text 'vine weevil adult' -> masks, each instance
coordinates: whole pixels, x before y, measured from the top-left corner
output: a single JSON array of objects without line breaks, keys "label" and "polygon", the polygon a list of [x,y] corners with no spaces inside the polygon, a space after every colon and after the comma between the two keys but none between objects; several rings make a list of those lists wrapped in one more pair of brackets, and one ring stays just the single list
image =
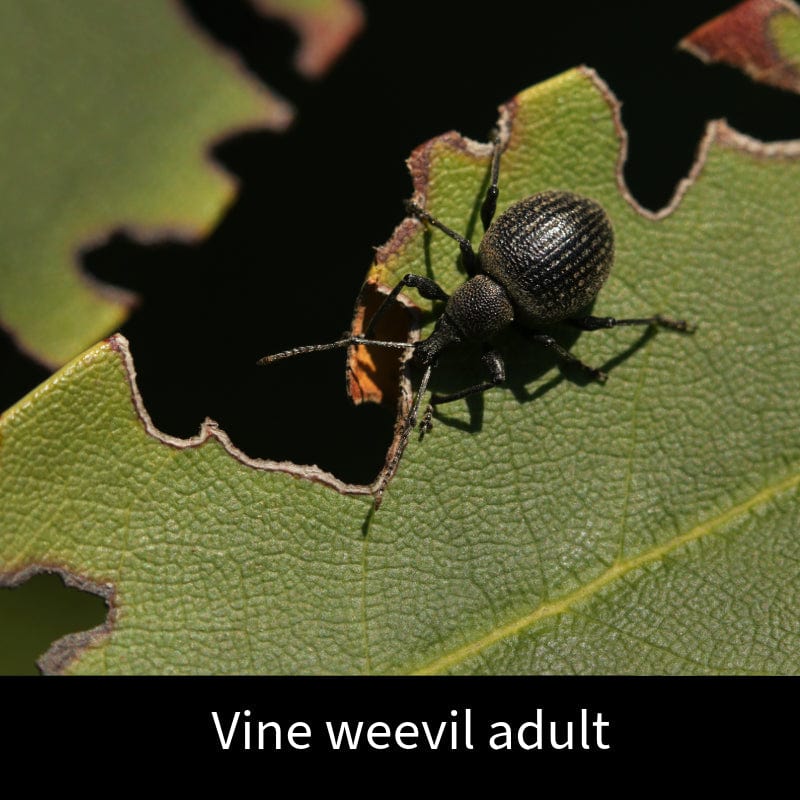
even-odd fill
[{"label": "text 'vine weevil adult'", "polygon": [[[432,278],[407,273],[381,304],[361,336],[354,335],[326,344],[302,346],[264,357],[258,363],[262,365],[301,354],[359,345],[413,350],[412,361],[424,369],[413,404],[406,416],[397,447],[376,486],[375,503],[377,508],[415,426],[421,401],[440,352],[461,342],[477,342],[484,347],[482,359],[489,379],[449,394],[432,395],[420,425],[422,435],[431,429],[432,407],[483,392],[506,381],[504,361],[491,342],[496,335],[513,324],[533,342],[552,350],[561,362],[582,369],[593,379],[605,382],[607,374],[582,362],[540,329],[563,321],[587,332],[620,326],[656,326],[684,332],[692,330],[687,322],[658,315],[625,319],[579,315],[592,303],[609,274],[615,252],[612,226],[604,209],[596,201],[565,191],[547,191],[520,200],[494,219],[498,196],[498,178],[502,149],[499,135],[493,141],[490,183],[480,211],[485,232],[476,254],[470,241],[412,202],[406,204],[411,214],[457,241],[468,279],[449,296]],[[446,302],[430,337],[414,343],[376,340],[371,338],[379,320],[405,287],[415,288],[423,298]]]}]

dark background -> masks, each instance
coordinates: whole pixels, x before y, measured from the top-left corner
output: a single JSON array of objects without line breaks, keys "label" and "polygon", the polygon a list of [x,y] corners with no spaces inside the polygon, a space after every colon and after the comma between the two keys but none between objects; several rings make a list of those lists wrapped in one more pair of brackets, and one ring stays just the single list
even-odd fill
[{"label": "dark background", "polygon": [[[345,396],[343,352],[311,356],[260,369],[253,365],[259,356],[296,345],[331,340],[349,326],[354,300],[372,260],[373,248],[385,242],[403,215],[402,201],[412,192],[404,161],[417,144],[451,129],[484,141],[496,118],[496,107],[528,86],[581,63],[594,67],[621,101],[630,144],[625,176],[635,199],[652,210],[664,205],[689,169],[707,120],[724,116],[736,129],[765,140],[800,138],[800,97],[757,84],[730,68],[705,65],[675,48],[678,40],[700,24],[734,5],[724,0],[663,3],[583,0],[567,3],[496,0],[482,5],[446,0],[365,2],[366,29],[323,79],[310,83],[290,66],[297,36],[285,25],[260,18],[244,1],[183,0],[183,4],[209,36],[237,53],[250,71],[296,106],[296,121],[286,134],[252,131],[216,146],[212,157],[241,181],[239,196],[208,239],[192,246],[177,241],[145,246],[117,233],[105,246],[85,254],[84,268],[95,277],[136,291],[141,302],[121,331],[130,339],[144,401],[157,427],[170,434],[190,437],[208,415],[250,456],[317,464],[349,482],[369,482],[377,474],[392,432],[392,414],[375,406],[352,407]],[[57,631],[53,608],[71,608],[68,597],[80,594],[57,587],[57,579],[40,578],[24,589],[0,592],[0,612],[12,604],[41,639],[20,663],[28,664],[59,633],[99,623],[106,611],[97,598],[75,597],[86,608]],[[48,372],[16,351],[5,334],[0,333],[0,408],[6,408],[47,377]],[[0,663],[0,671],[20,670]]]}]

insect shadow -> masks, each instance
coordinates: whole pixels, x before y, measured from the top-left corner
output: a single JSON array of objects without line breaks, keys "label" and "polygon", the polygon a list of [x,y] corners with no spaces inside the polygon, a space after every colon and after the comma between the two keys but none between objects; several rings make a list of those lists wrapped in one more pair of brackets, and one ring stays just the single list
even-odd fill
[{"label": "insect shadow", "polygon": [[[498,348],[507,354],[508,375],[504,386],[521,406],[543,398],[565,380],[580,387],[594,383],[594,379],[582,370],[560,364],[558,358],[542,349],[531,349],[525,338],[514,331],[510,331],[498,340]],[[455,391],[464,385],[465,380],[477,380],[479,376],[480,351],[468,346],[444,354],[430,383],[431,391],[445,393]],[[436,424],[473,434],[481,431],[483,427],[485,403],[484,393],[469,395],[465,400],[469,413],[468,422],[438,408],[436,414]],[[609,374],[646,346],[656,334],[656,328],[648,327],[634,341],[599,367],[602,372]],[[568,349],[581,340],[581,332],[561,324],[553,329],[553,336]],[[552,377],[531,390],[529,386],[552,372]],[[410,377],[415,384],[419,377],[416,370]]]}]

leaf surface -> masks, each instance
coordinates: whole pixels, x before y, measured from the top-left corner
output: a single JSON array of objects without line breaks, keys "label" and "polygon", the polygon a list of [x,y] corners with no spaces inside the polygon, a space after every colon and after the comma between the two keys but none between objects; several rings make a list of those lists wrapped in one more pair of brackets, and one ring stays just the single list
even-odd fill
[{"label": "leaf surface", "polygon": [[[0,568],[8,584],[39,568],[66,571],[109,599],[109,628],[59,647],[44,667],[71,672],[490,673],[789,673],[799,664],[797,496],[800,479],[800,337],[793,300],[800,290],[800,229],[785,222],[800,216],[800,145],[761,145],[717,123],[710,126],[692,177],[661,215],[646,214],[629,199],[619,176],[624,146],[616,103],[594,74],[582,68],[521,93],[502,113],[510,140],[501,165],[500,209],[533,192],[560,187],[600,200],[616,228],[617,260],[593,313],[623,317],[659,312],[698,323],[694,336],[623,329],[592,333],[553,332],[578,356],[611,372],[607,385],[583,384],[512,332],[499,343],[507,361],[508,386],[444,408],[424,442],[412,439],[379,512],[374,514],[366,487],[343,486],[324,474],[246,459],[212,423],[192,442],[167,439],[152,428],[132,387],[132,363],[120,338],[98,345],[4,415],[0,423]],[[488,149],[451,134],[423,146],[411,159],[417,198],[446,223],[479,239],[475,219],[487,178]],[[369,283],[390,286],[405,272],[429,273],[449,291],[462,282],[455,243],[407,219],[380,253]],[[444,357],[433,389],[458,388],[479,377],[475,352]]]}]

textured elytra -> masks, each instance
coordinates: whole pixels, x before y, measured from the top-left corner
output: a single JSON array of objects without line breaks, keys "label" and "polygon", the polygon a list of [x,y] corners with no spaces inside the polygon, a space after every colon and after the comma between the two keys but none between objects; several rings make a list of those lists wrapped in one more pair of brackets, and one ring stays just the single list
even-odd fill
[{"label": "textured elytra", "polygon": [[551,191],[534,195],[514,204],[494,221],[487,230],[481,242],[479,253],[482,269],[506,289],[516,308],[518,320],[529,325],[541,325],[557,322],[581,311],[594,299],[609,274],[614,252],[613,233],[609,219],[602,207],[593,200],[568,192]]}]

